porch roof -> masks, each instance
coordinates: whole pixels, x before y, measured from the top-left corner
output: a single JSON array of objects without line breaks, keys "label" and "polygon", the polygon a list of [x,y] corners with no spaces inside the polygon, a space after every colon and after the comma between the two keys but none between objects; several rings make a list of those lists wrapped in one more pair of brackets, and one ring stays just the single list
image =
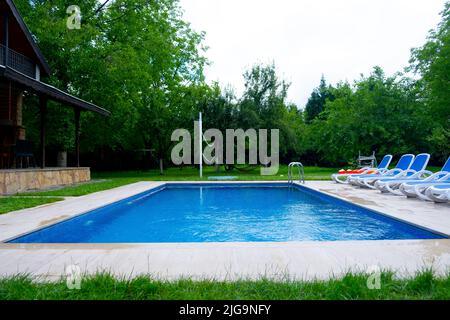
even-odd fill
[{"label": "porch roof", "polygon": [[65,92],[55,87],[25,75],[8,67],[2,66],[0,64],[0,76],[4,77],[9,80],[28,90],[52,100],[86,111],[92,111],[104,116],[109,116],[111,113],[107,110],[97,106],[94,104],[83,100]]}]

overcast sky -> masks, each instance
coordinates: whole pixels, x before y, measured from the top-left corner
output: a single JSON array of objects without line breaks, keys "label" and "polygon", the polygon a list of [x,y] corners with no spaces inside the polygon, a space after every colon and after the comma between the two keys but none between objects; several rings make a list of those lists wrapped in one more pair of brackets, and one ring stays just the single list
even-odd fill
[{"label": "overcast sky", "polygon": [[440,21],[439,13],[443,10],[445,0],[238,0],[180,0],[185,12],[185,20],[190,21],[195,31],[206,31],[207,58],[213,63],[206,70],[207,82],[218,81],[222,87],[229,84],[235,88],[238,95],[243,91],[243,72],[257,62],[269,63],[275,61],[279,75],[291,82],[288,99],[303,108],[313,88],[318,85],[322,74],[333,84],[341,80],[353,81],[359,77],[361,73],[368,74],[375,65],[381,66],[389,75],[402,70],[408,63],[411,48],[423,45],[429,30],[435,27]]}]

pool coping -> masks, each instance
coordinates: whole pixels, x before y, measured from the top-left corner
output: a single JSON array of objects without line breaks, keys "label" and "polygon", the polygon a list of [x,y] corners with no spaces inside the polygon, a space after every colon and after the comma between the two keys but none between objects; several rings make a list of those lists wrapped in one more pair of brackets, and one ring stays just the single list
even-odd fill
[{"label": "pool coping", "polygon": [[[395,240],[371,241],[297,242],[282,243],[278,242],[179,243],[118,244],[20,244],[0,243],[0,261],[8,256],[9,267],[0,265],[0,274],[11,274],[11,268],[17,267],[17,270],[29,270],[33,274],[46,274],[52,277],[64,274],[64,267],[75,258],[86,263],[92,260],[97,261],[96,270],[104,263],[116,273],[131,273],[128,265],[115,269],[116,265],[121,265],[119,259],[109,263],[107,259],[114,251],[118,255],[135,256],[134,261],[140,261],[136,255],[155,252],[162,255],[164,263],[154,262],[160,267],[150,268],[153,273],[160,274],[165,270],[173,270],[165,275],[170,277],[196,275],[195,270],[189,270],[188,265],[180,269],[181,259],[188,247],[192,253],[188,258],[203,266],[204,275],[214,276],[220,267],[203,254],[207,252],[219,258],[224,252],[224,257],[217,259],[225,264],[234,261],[236,257],[248,252],[255,256],[255,260],[246,263],[254,263],[259,267],[249,273],[241,273],[251,277],[262,270],[262,262],[266,265],[274,263],[280,267],[280,254],[282,258],[281,266],[295,258],[285,258],[309,250],[317,251],[317,255],[310,253],[309,260],[320,260],[330,268],[328,272],[347,269],[353,265],[361,267],[360,261],[366,261],[370,264],[396,268],[403,264],[409,272],[437,262],[439,273],[445,273],[450,267],[450,238],[437,240]],[[166,182],[140,182],[35,208],[27,209],[0,215],[0,241],[4,242],[77,216],[167,184],[283,184],[287,181],[168,181]],[[391,210],[370,203],[362,204],[346,198],[347,193],[356,194],[368,192],[341,186],[324,181],[308,181],[306,185],[295,183],[299,185],[360,207],[422,228],[437,233],[450,236],[450,206],[444,205],[437,208],[449,209],[445,217],[445,223],[428,219],[420,219],[421,213],[411,214],[400,211]],[[368,246],[375,248],[378,258],[373,261],[367,258],[361,251],[361,247]],[[349,265],[335,256],[335,252],[343,249],[347,261],[355,261]],[[297,263],[297,269],[289,270],[295,276],[305,276],[305,271]],[[305,265],[318,270],[325,270],[312,261],[304,261]],[[430,212],[436,211],[435,204],[420,202],[423,208],[430,207]],[[313,272],[306,276],[310,278],[316,276],[325,277],[325,272]],[[271,257],[256,258],[266,250],[273,252]],[[238,261],[236,269],[248,270],[249,266]],[[400,199],[418,208],[414,201],[421,200]],[[48,257],[43,266],[36,262],[42,259],[42,255]],[[45,265],[50,270],[60,270],[45,273]],[[86,271],[94,270],[91,262]],[[166,259],[169,254],[174,254],[174,259]],[[219,275],[220,280],[224,278],[223,269]],[[391,252],[396,252],[394,257]]]},{"label": "pool coping", "polygon": [[404,240],[386,241],[377,241],[291,242],[283,243],[190,243],[152,244],[99,244],[95,245],[83,244],[0,244],[0,278],[21,274],[31,275],[35,281],[58,281],[72,274],[67,272],[67,267],[78,267],[82,275],[91,275],[100,272],[108,272],[116,277],[129,278],[137,276],[146,276],[163,280],[174,280],[185,278],[196,280],[211,280],[226,281],[268,279],[279,281],[294,280],[307,280],[339,278],[350,272],[361,272],[372,274],[385,270],[393,271],[396,277],[403,278],[410,277],[419,271],[432,268],[437,276],[446,276],[450,270],[450,240]]}]

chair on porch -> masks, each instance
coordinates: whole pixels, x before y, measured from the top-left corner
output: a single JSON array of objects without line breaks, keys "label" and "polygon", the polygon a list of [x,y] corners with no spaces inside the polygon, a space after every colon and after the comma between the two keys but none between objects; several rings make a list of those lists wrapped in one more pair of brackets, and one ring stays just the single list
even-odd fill
[{"label": "chair on porch", "polygon": [[14,162],[17,168],[20,160],[20,168],[23,168],[23,160],[25,160],[26,166],[27,167],[31,166],[30,165],[30,160],[32,160],[33,167],[36,167],[36,163],[35,158],[33,152],[33,145],[31,141],[25,140],[17,140],[15,145],[14,148]]},{"label": "chair on porch", "polygon": [[6,169],[10,168],[11,164],[11,145],[8,140],[6,136],[3,136],[0,142],[0,169]]}]

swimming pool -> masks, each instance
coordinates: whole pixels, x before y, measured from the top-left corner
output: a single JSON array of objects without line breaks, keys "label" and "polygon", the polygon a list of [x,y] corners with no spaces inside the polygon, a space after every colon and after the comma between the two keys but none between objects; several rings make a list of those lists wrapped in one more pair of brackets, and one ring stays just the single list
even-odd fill
[{"label": "swimming pool", "polygon": [[181,184],[170,183],[104,207],[92,211],[9,241],[13,243],[159,243],[182,242],[274,242],[307,241],[367,240],[427,239],[444,238],[436,234],[304,187],[282,183],[237,183]]}]

